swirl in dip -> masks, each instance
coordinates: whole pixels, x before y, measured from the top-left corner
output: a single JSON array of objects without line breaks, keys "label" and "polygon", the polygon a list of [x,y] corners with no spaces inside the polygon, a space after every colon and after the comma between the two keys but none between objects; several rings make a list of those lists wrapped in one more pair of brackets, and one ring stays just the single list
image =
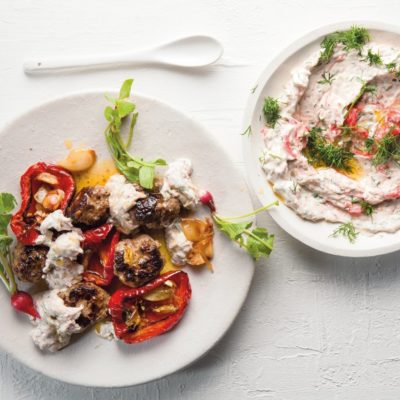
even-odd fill
[{"label": "swirl in dip", "polygon": [[[384,44],[369,42],[369,33],[363,28],[354,27],[348,31],[331,34],[323,40],[321,50],[315,53],[293,72],[291,80],[286,87],[283,96],[276,100],[269,98],[265,100],[264,113],[267,123],[262,132],[265,148],[260,159],[267,178],[276,194],[301,217],[308,220],[347,223],[351,222],[357,230],[372,234],[380,232],[395,232],[400,229],[400,110],[400,50]],[[360,31],[362,37],[356,38]]]}]

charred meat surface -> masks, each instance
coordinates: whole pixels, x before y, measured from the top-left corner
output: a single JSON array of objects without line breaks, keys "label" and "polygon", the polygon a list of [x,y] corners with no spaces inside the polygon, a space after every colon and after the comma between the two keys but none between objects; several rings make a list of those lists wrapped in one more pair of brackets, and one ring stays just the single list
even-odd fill
[{"label": "charred meat surface", "polygon": [[14,272],[18,279],[24,282],[28,282],[35,283],[39,282],[42,278],[43,269],[45,265],[48,249],[43,246],[25,246],[18,242],[14,250],[12,268]]},{"label": "charred meat surface", "polygon": [[159,250],[160,244],[149,236],[144,234],[141,234],[132,239],[124,239],[118,243],[115,250],[114,263],[114,271],[122,283],[132,287],[138,287],[143,285],[158,276],[164,264]]},{"label": "charred meat surface", "polygon": [[135,224],[146,227],[152,229],[158,229],[166,227],[172,224],[173,221],[178,218],[181,208],[179,201],[177,199],[173,198],[166,200],[158,193],[151,193],[146,198],[138,200],[134,208],[129,212]]},{"label": "charred meat surface", "polygon": [[59,293],[59,297],[63,300],[65,305],[69,307],[75,307],[84,306],[79,317],[76,322],[83,328],[86,328],[91,325],[106,318],[108,311],[109,294],[104,290],[93,283],[89,282],[82,282],[75,284]]},{"label": "charred meat surface", "polygon": [[81,189],[74,198],[69,208],[69,215],[74,224],[90,227],[96,226],[106,222],[106,221],[109,216],[109,192],[102,186],[89,186]]}]

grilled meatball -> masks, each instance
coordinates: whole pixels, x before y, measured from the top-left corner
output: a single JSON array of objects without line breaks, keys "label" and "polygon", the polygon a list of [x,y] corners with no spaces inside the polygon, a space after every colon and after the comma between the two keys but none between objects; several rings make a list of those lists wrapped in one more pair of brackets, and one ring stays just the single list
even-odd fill
[{"label": "grilled meatball", "polygon": [[151,193],[146,198],[138,200],[130,212],[131,217],[134,223],[135,224],[152,229],[157,229],[164,228],[172,224],[173,221],[178,218],[181,210],[180,202],[177,199],[173,198],[166,200],[158,193]]},{"label": "grilled meatball", "polygon": [[105,222],[109,215],[109,192],[102,186],[89,186],[91,187],[86,187],[80,190],[73,200],[69,208],[69,215],[75,225],[83,225],[87,227],[97,226]]},{"label": "grilled meatball", "polygon": [[63,290],[59,293],[59,297],[63,300],[65,305],[69,307],[75,307],[84,306],[79,317],[76,321],[83,329],[107,317],[108,309],[109,296],[107,292],[93,283],[89,282],[81,282],[75,284],[68,288]]},{"label": "grilled meatball", "polygon": [[45,265],[48,249],[43,246],[25,246],[18,242],[15,248],[13,256],[12,268],[15,274],[20,281],[35,283],[39,282],[42,278],[42,272]]},{"label": "grilled meatball", "polygon": [[122,283],[132,287],[139,287],[150,281],[159,275],[164,263],[159,250],[160,244],[149,236],[144,234],[141,234],[132,239],[124,239],[118,243],[115,250],[114,263],[114,271]]}]

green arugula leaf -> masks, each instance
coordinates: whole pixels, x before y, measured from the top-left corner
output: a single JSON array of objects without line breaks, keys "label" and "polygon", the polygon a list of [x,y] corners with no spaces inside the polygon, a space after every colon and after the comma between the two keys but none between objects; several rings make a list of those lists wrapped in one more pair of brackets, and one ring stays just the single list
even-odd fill
[{"label": "green arugula leaf", "polygon": [[127,79],[129,80],[125,80],[122,85],[119,94],[119,99],[124,99],[129,98],[131,92],[131,88],[133,83],[133,79]]},{"label": "green arugula leaf", "polygon": [[14,196],[12,194],[8,193],[0,193],[0,214],[10,214],[16,205],[16,200]]},{"label": "green arugula leaf", "polygon": [[268,209],[273,206],[278,205],[278,200],[245,215],[237,217],[229,217],[231,218],[222,217],[214,213],[213,218],[216,225],[227,237],[233,241],[237,242],[239,246],[243,248],[256,260],[263,256],[267,256],[272,252],[274,241],[274,235],[269,234],[265,228],[255,228],[251,229],[253,225],[253,221],[243,221],[235,222],[235,220],[240,220],[251,216]]},{"label": "green arugula leaf", "polygon": [[[128,100],[130,93],[133,81],[132,79],[128,79],[123,83],[119,93],[119,98],[116,100],[108,95],[105,96],[114,106],[107,106],[104,111],[104,115],[109,124],[106,129],[104,134],[109,148],[117,168],[129,181],[138,182],[143,187],[149,189],[153,188],[155,173],[155,167],[168,165],[164,159],[158,159],[154,161],[148,161],[132,156],[127,150],[131,143],[134,129],[138,115],[135,104]],[[125,145],[122,139],[121,130],[122,122],[129,117],[131,118],[128,137]]]}]

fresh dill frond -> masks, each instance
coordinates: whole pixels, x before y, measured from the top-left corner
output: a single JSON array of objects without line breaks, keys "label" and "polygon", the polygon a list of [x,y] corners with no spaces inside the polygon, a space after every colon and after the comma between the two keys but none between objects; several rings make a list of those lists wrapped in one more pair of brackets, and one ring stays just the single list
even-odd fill
[{"label": "fresh dill frond", "polygon": [[397,67],[397,66],[396,62],[391,62],[385,65],[388,71],[391,72],[395,72]]},{"label": "fresh dill frond", "polygon": [[268,126],[274,128],[277,122],[280,118],[280,108],[278,100],[273,98],[269,96],[269,97],[265,98],[264,102],[263,109],[264,116]]},{"label": "fresh dill frond", "polygon": [[348,239],[350,243],[354,243],[359,233],[360,232],[357,232],[352,222],[346,222],[348,223],[343,223],[336,229],[334,231],[331,236],[334,237],[342,236]]},{"label": "fresh dill frond", "polygon": [[375,142],[373,138],[367,138],[365,141],[365,147],[368,152],[371,152],[373,148]]},{"label": "fresh dill frond", "polygon": [[380,65],[383,65],[383,62],[381,57],[379,53],[375,53],[370,49],[369,48],[367,54],[363,60],[363,61],[368,62],[370,66],[374,65],[376,66]]},{"label": "fresh dill frond", "polygon": [[394,128],[392,127],[388,133],[376,144],[377,148],[376,152],[372,160],[372,164],[376,166],[386,163],[392,160],[396,162],[400,161],[400,144],[398,135],[393,135],[392,132]]},{"label": "fresh dill frond", "polygon": [[311,164],[315,166],[325,166],[349,172],[352,170],[350,163],[354,156],[354,154],[342,147],[340,147],[328,142],[322,134],[322,129],[318,127],[313,127],[308,134],[305,154]]},{"label": "fresh dill frond", "polygon": [[349,113],[356,104],[358,103],[365,93],[370,93],[375,94],[377,90],[377,86],[363,81],[363,83],[358,95],[356,97],[353,101],[347,108],[347,110],[345,114],[344,119],[346,119]]},{"label": "fresh dill frond", "polygon": [[360,52],[365,44],[370,40],[370,35],[367,29],[362,27],[356,26],[352,26],[349,30],[343,31],[337,31],[326,36],[321,43],[321,49],[322,49],[319,60],[319,63],[328,62],[331,58],[334,52],[335,46],[340,43],[343,44],[346,51],[350,51],[352,49],[358,50]]},{"label": "fresh dill frond", "polygon": [[247,136],[249,137],[252,133],[252,129],[250,124],[245,131],[240,134],[243,136]]},{"label": "fresh dill frond", "polygon": [[322,79],[317,82],[320,84],[327,84],[331,85],[335,79],[335,77],[334,79],[335,74],[332,74],[326,71],[321,75],[322,77]]}]

